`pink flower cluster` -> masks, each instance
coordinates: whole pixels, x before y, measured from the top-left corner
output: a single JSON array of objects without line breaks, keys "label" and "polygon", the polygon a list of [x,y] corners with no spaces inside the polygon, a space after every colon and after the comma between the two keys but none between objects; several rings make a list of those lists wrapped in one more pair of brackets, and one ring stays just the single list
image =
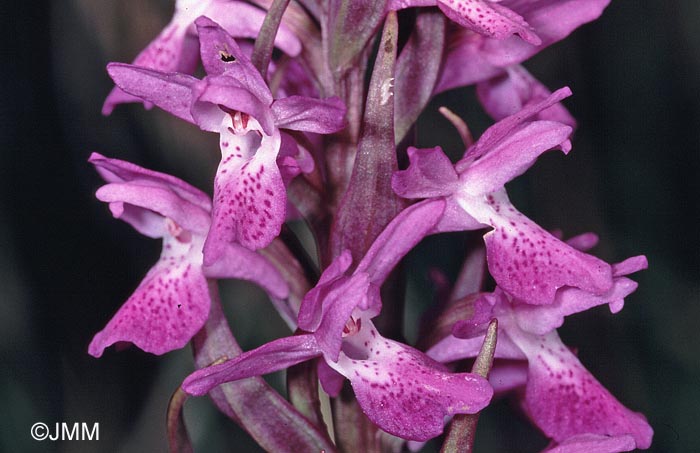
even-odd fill
[{"label": "pink flower cluster", "polygon": [[[116,342],[129,342],[150,353],[163,354],[194,342],[197,369],[181,385],[189,395],[211,395],[217,406],[248,430],[264,448],[293,451],[330,450],[353,433],[330,439],[326,423],[341,429],[354,421],[343,411],[316,417],[265,387],[258,376],[307,364],[309,395],[318,381],[331,399],[349,391],[375,429],[408,441],[427,441],[442,433],[451,416],[480,413],[494,397],[515,394],[525,414],[551,441],[548,452],[615,452],[650,447],[653,432],[643,415],[625,408],[587,370],[556,334],[566,317],[606,303],[615,314],[638,285],[627,276],[648,266],[642,255],[611,265],[586,252],[598,241],[591,233],[565,241],[516,210],[503,186],[526,171],[547,150],[571,151],[574,120],[560,102],[572,94],[567,87],[551,92],[519,64],[601,14],[610,0],[388,0],[369,2],[346,0],[252,0],[177,0],[173,20],[130,64],[110,63],[106,68],[116,85],[105,101],[103,113],[108,114],[120,103],[137,102],[158,107],[219,137],[221,158],[212,186],[212,197],[177,178],[95,153],[89,159],[106,183],[96,193],[115,215],[148,237],[163,239],[162,255],[132,295],[92,341],[88,352],[96,358]],[[404,256],[429,234],[482,230],[484,244],[468,253],[460,280],[439,310],[439,325],[418,341],[422,350],[383,336],[373,319],[401,298],[381,290]],[[473,142],[463,121],[451,117],[466,142],[463,157],[454,164],[440,148],[420,149],[411,146],[409,131],[434,94],[476,84],[478,99],[496,122]],[[238,348],[220,311],[216,280],[246,279],[264,288],[291,328],[290,334],[243,353]],[[485,355],[484,337],[494,318],[499,326],[489,375],[455,371],[455,363]],[[291,219],[307,220],[317,245],[317,260],[311,260],[291,244],[283,224]],[[243,409],[232,400],[252,398],[250,383],[276,406]],[[489,291],[482,283],[485,266],[496,284]],[[398,169],[400,155],[408,155],[408,166]],[[297,271],[304,266],[321,268],[318,273]],[[201,62],[203,77],[194,76]]]}]

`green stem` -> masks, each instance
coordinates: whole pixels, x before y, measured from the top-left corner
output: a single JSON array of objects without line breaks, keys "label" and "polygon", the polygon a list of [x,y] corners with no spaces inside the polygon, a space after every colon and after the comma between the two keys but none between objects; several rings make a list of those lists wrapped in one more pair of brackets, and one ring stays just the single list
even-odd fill
[{"label": "green stem", "polygon": [[[478,421],[479,413],[474,414],[462,414],[456,415],[453,419],[441,449],[441,453],[472,453],[474,447],[476,428]],[[493,319],[489,324],[485,338],[479,353],[472,368],[472,372],[486,378],[492,366],[497,340],[497,332],[498,324],[497,319]]]}]

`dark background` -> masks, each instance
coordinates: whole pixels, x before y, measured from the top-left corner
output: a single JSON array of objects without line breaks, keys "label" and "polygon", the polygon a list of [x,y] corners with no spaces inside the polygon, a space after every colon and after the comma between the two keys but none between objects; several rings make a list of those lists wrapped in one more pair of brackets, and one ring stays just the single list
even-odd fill
[{"label": "dark background", "polygon": [[[136,286],[161,251],[159,242],[144,238],[111,215],[92,195],[101,182],[85,161],[92,150],[180,176],[207,191],[218,160],[217,138],[160,112],[133,106],[118,108],[109,119],[99,115],[101,104],[111,85],[103,67],[110,61],[129,61],[169,20],[173,3],[160,0],[67,0],[59,2],[3,2],[1,10],[3,40],[0,69],[0,242],[0,451],[164,451],[164,412],[169,396],[192,367],[187,348],[158,358],[133,349],[117,353],[110,349],[99,361],[86,354],[87,344]],[[645,413],[656,432],[653,452],[700,452],[700,360],[700,229],[699,187],[700,159],[700,3],[695,0],[614,0],[602,18],[528,62],[527,67],[551,88],[570,85],[575,94],[566,104],[580,123],[571,155],[546,154],[529,173],[508,187],[517,206],[547,228],[561,228],[568,236],[594,230],[602,239],[594,252],[611,263],[642,252],[650,259],[650,269],[634,276],[641,286],[615,317],[603,308],[570,318],[561,333],[567,343],[578,348],[582,362],[628,407]],[[258,290],[243,284],[225,284],[224,295],[237,336],[246,349],[287,332]],[[539,451],[543,439],[501,401],[482,419],[478,452]],[[190,403],[187,412],[193,439],[201,451],[255,451],[252,443],[238,433],[201,398]],[[37,422],[100,422],[100,441],[53,443],[32,441],[28,429]],[[461,254],[460,248],[435,256],[434,247],[459,243],[459,238],[434,238],[414,253],[410,261],[424,268],[437,265],[453,276]],[[488,125],[470,90],[442,94],[430,107],[446,104],[465,117],[477,134]],[[442,144],[459,152],[457,138],[445,120],[427,115],[418,129],[422,145]],[[412,299],[426,300],[425,275],[418,270],[409,286]]]}]

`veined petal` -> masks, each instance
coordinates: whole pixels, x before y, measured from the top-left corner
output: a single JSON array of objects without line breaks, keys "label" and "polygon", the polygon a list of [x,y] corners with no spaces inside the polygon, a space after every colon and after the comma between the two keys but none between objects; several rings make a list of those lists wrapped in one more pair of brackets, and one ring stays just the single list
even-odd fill
[{"label": "veined petal", "polygon": [[526,412],[537,426],[549,437],[558,442],[562,442],[576,435],[587,434],[610,436],[631,435],[635,440],[637,448],[646,449],[651,443],[653,431],[642,414],[630,411],[619,402],[588,372],[574,355],[563,345],[556,332],[552,332],[545,336],[533,336],[523,332],[515,341],[528,357],[529,363],[529,373],[523,405]]},{"label": "veined petal", "polygon": [[336,132],[345,127],[345,105],[339,98],[335,97],[324,99],[317,99],[300,96],[292,96],[276,100],[271,107],[275,120],[276,126],[280,128],[324,134]]},{"label": "veined petal", "polygon": [[[96,191],[96,197],[101,201],[109,203],[116,203],[120,205],[117,209],[111,208],[114,215],[131,224],[139,231],[144,230],[150,230],[149,226],[144,225],[144,222],[152,222],[152,217],[146,214],[144,215],[135,213],[133,209],[125,211],[122,203],[157,213],[166,218],[170,218],[182,228],[193,233],[203,236],[209,228],[210,221],[209,212],[195,205],[185,202],[168,187],[155,187],[145,184],[139,184],[139,180],[122,183],[113,183],[102,186]],[[126,216],[120,215],[125,212]]]},{"label": "veined petal", "polygon": [[609,291],[613,284],[612,271],[610,265],[590,255],[579,251],[557,239],[514,208],[508,199],[504,189],[487,195],[485,200],[461,196],[458,201],[467,212],[481,222],[490,225],[495,228],[484,236],[487,249],[487,261],[490,272],[499,286],[517,299],[526,303],[538,305],[552,303],[558,289],[564,286],[571,286],[600,296]]},{"label": "veined petal", "polygon": [[253,350],[244,353],[223,363],[198,370],[187,377],[182,384],[182,388],[191,395],[200,396],[206,394],[213,388],[223,383],[254,376],[259,376],[281,370],[310,359],[322,355],[313,335],[298,335],[296,336],[286,337],[273,341]]},{"label": "veined petal", "polygon": [[461,25],[483,35],[497,39],[504,39],[514,34],[518,34],[522,39],[534,45],[539,45],[541,40],[527,22],[519,15],[501,4],[486,0],[437,0],[438,5],[445,15]]},{"label": "veined petal", "polygon": [[388,276],[391,271],[401,259],[431,231],[441,218],[445,205],[443,200],[428,200],[410,206],[399,213],[385,228],[375,240],[357,267],[355,273],[365,272],[376,286],[380,286]]},{"label": "veined petal", "polygon": [[196,205],[207,211],[211,210],[211,201],[208,195],[180,179],[167,174],[149,170],[129,162],[117,159],[111,159],[93,152],[88,160],[92,164],[103,179],[108,183],[121,182],[140,181],[141,183],[148,182],[156,187],[161,186],[169,188],[185,201]]},{"label": "veined petal", "polygon": [[337,257],[332,262],[322,273],[315,287],[308,291],[303,300],[299,311],[298,322],[299,328],[309,332],[315,332],[321,322],[323,310],[322,305],[325,297],[331,287],[331,283],[343,277],[353,261],[350,251],[346,250]]},{"label": "veined petal", "polygon": [[227,115],[221,131],[221,142],[222,158],[217,171],[214,184],[214,205],[212,213],[212,223],[204,248],[205,264],[211,265],[223,255],[225,243],[236,242],[252,250],[267,246],[279,233],[285,218],[286,196],[284,185],[276,161],[280,145],[280,133],[275,129],[272,136],[261,134],[253,119],[248,119],[248,126],[241,131],[235,130],[230,116]]},{"label": "veined petal", "polygon": [[203,272],[207,277],[221,279],[232,278],[248,280],[257,284],[267,291],[272,296],[281,299],[287,298],[289,291],[288,285],[273,265],[263,256],[246,248],[234,243],[225,243],[222,256],[210,266],[203,266]]},{"label": "veined petal", "polygon": [[[260,125],[263,132],[267,135],[272,135],[275,128],[274,118],[270,110],[271,95],[267,86],[261,87],[255,81],[245,80],[240,80],[225,73],[218,76],[208,76],[194,86],[193,93],[194,102],[191,113],[195,121],[203,130],[212,131],[219,131],[224,111],[228,113],[242,112],[254,118]],[[225,110],[220,108],[225,106]]]},{"label": "veined petal", "polygon": [[463,159],[458,162],[455,168],[459,174],[463,171],[476,159],[487,153],[501,141],[505,139],[517,128],[521,127],[522,124],[546,109],[559,102],[572,94],[567,86],[556,91],[546,99],[529,104],[517,113],[513,115],[506,117],[487,129],[481,136],[478,141],[467,150]]},{"label": "veined petal", "polygon": [[194,335],[204,324],[209,313],[210,299],[206,280],[201,271],[201,238],[192,235],[190,242],[181,242],[178,238],[168,235],[163,239],[163,252],[158,262],[149,272],[133,294],[118,311],[103,330],[96,334],[89,346],[89,354],[99,358],[106,347],[121,341],[131,342],[144,351],[159,355],[185,346]]},{"label": "veined petal", "polygon": [[154,104],[164,110],[182,119],[191,123],[195,122],[190,111],[192,100],[192,88],[199,79],[185,74],[160,72],[156,70],[120,63],[110,63],[107,67],[107,71],[118,87],[130,94]]},{"label": "veined petal", "polygon": [[489,151],[471,164],[460,175],[460,189],[472,195],[484,194],[501,189],[505,184],[523,173],[534,164],[537,158],[544,152],[559,147],[567,150],[570,135],[573,131],[571,127],[558,122],[548,121],[535,121],[510,131],[509,135],[496,143]]},{"label": "veined petal", "polygon": [[357,399],[364,413],[378,426],[391,434],[410,440],[427,440],[440,434],[443,430],[445,416],[461,413],[476,413],[485,407],[490,401],[493,391],[486,380],[477,375],[466,373],[450,373],[440,364],[432,360],[417,350],[379,336],[369,319],[363,319],[361,331],[345,340],[353,344],[347,347],[337,362],[327,361],[330,366],[350,380]]},{"label": "veined petal", "polygon": [[459,178],[450,160],[439,146],[434,148],[420,149],[409,146],[408,151],[410,166],[405,170],[395,172],[392,177],[392,187],[396,194],[405,198],[428,198],[451,195],[457,188]]}]

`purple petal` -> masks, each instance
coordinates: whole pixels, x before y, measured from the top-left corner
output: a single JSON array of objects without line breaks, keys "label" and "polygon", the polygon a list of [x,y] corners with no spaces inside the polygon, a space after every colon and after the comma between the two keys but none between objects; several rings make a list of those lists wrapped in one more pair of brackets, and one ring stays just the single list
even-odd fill
[{"label": "purple petal", "polygon": [[525,2],[517,0],[504,0],[501,4],[522,16],[542,40],[540,46],[533,45],[515,36],[500,40],[479,36],[466,29],[455,30],[447,37],[450,42],[440,80],[435,90],[436,93],[486,80],[503,73],[504,68],[522,62],[547,46],[562,39],[583,24],[598,18],[611,0],[550,0],[531,2]]},{"label": "purple petal", "polygon": [[276,163],[276,159],[280,144],[280,137],[277,131],[274,136],[259,135],[251,119],[248,124],[249,128],[237,133],[230,127],[223,129],[221,135],[222,158],[217,171],[214,184],[214,205],[212,213],[212,224],[204,247],[205,263],[211,265],[222,256],[224,243],[236,242],[252,250],[267,246],[279,233],[285,218],[286,194],[281,175]]},{"label": "purple petal", "polygon": [[[426,354],[433,359],[441,363],[449,363],[468,358],[472,358],[478,355],[484,339],[483,335],[474,337],[467,339],[458,338],[452,335],[449,335],[429,349]],[[496,358],[503,359],[524,360],[526,358],[522,351],[512,342],[503,329],[499,328],[499,333],[495,356]]]},{"label": "purple petal", "polygon": [[559,147],[566,149],[566,145],[572,132],[572,127],[560,123],[549,121],[536,121],[510,131],[508,136],[494,144],[487,153],[467,167],[460,175],[461,190],[473,195],[489,193],[500,189],[507,183],[523,173],[534,164],[537,158],[546,151]]},{"label": "purple petal", "polygon": [[625,277],[619,277],[614,279],[613,287],[603,295],[597,295],[571,287],[561,288],[557,293],[553,303],[548,305],[532,305],[525,303],[515,303],[513,310],[518,324],[523,330],[540,335],[544,335],[559,327],[563,324],[565,316],[582,312],[599,305],[609,304],[611,312],[615,313],[620,311],[624,304],[624,298],[636,290],[637,283]]},{"label": "purple petal", "polygon": [[330,283],[343,277],[352,262],[350,251],[346,250],[335,258],[329,266],[324,270],[315,287],[308,291],[303,300],[299,311],[298,322],[299,328],[309,332],[314,332],[320,324],[322,316],[322,307],[323,301],[330,288]]},{"label": "purple petal", "polygon": [[335,97],[324,99],[317,99],[300,96],[293,96],[277,100],[271,106],[277,127],[287,129],[323,134],[327,134],[339,131],[345,127],[345,105],[339,98]]},{"label": "purple petal", "polygon": [[219,131],[223,115],[223,111],[232,114],[236,112],[242,112],[249,115],[259,123],[266,135],[272,135],[275,128],[274,119],[269,107],[272,101],[271,95],[267,86],[259,86],[256,81],[242,80],[232,77],[227,73],[219,76],[208,76],[195,86],[193,94],[195,101],[193,105],[191,114],[196,122],[203,130],[212,131]]},{"label": "purple petal", "polygon": [[357,267],[355,273],[365,272],[369,275],[371,282],[378,286],[382,284],[396,264],[431,231],[441,217],[444,210],[445,203],[441,200],[428,200],[409,207],[400,212],[387,226],[375,240]]},{"label": "purple petal", "polygon": [[641,270],[647,269],[648,263],[646,256],[642,255],[638,255],[640,256],[631,257],[620,263],[613,264],[612,268],[614,276],[622,276],[631,274]]},{"label": "purple petal", "polygon": [[361,328],[361,321],[350,317],[357,306],[366,306],[370,284],[368,275],[363,273],[356,273],[351,277],[338,280],[324,298],[322,318],[319,326],[315,333],[316,340],[325,357],[336,362],[340,353],[344,332],[349,331],[348,324],[353,328]]},{"label": "purple petal", "polygon": [[[254,39],[258,37],[266,12],[245,2],[235,1],[214,1],[202,14],[211,18],[223,27],[231,36],[245,38]],[[299,39],[283,22],[279,28],[275,37],[275,46],[288,55],[293,57],[297,56],[301,52],[302,46]]]},{"label": "purple petal", "polygon": [[594,233],[584,233],[566,240],[566,243],[576,249],[582,251],[587,251],[591,249],[597,245],[599,241],[599,237]]},{"label": "purple petal", "polygon": [[[505,75],[492,78],[477,85],[477,94],[481,103],[485,109],[494,119],[498,120],[517,113],[527,104],[548,98],[552,93],[537,80],[522,66],[516,65],[508,68]],[[555,121],[574,127],[576,126],[576,121],[561,103],[557,103],[539,112],[536,117],[537,119]]]},{"label": "purple petal", "polygon": [[392,187],[396,194],[405,198],[429,198],[449,195],[456,191],[458,186],[458,176],[450,160],[439,146],[434,148],[420,149],[409,146],[408,151],[410,166],[405,170],[395,172],[392,177]]},{"label": "purple petal", "polygon": [[93,152],[87,161],[93,164],[100,175],[106,181],[110,183],[114,182],[147,181],[151,182],[155,186],[162,186],[167,187],[174,191],[178,196],[189,202],[198,206],[207,211],[211,209],[211,201],[208,195],[192,186],[180,179],[170,175],[146,169],[132,163],[123,160],[107,158],[97,153]]},{"label": "purple petal", "polygon": [[522,360],[497,360],[494,364],[488,375],[488,379],[490,384],[493,388],[496,395],[505,393],[518,388],[524,387],[527,381],[527,376],[528,369],[527,362]]},{"label": "purple petal", "polygon": [[290,337],[286,337],[273,341],[253,350],[244,353],[223,363],[198,370],[187,377],[182,384],[182,388],[191,395],[200,396],[206,394],[213,388],[223,383],[254,376],[259,376],[281,370],[310,359],[322,355],[313,335],[298,335]]},{"label": "purple petal", "polygon": [[491,39],[484,42],[482,50],[493,64],[502,67],[521,62],[540,51],[545,47],[566,37],[574,30],[580,26],[598,18],[611,0],[549,0],[533,2],[525,2],[518,0],[505,0],[503,6],[513,5],[513,9],[523,16],[541,39],[542,43],[538,47],[515,37],[499,41]]},{"label": "purple petal", "polygon": [[[500,142],[506,139],[516,128],[520,128],[522,124],[563,99],[567,98],[572,94],[570,88],[566,87],[556,91],[546,99],[529,104],[517,113],[507,117],[499,121],[484,132],[477,142],[468,149],[463,159],[455,165],[459,174],[475,159],[487,153]],[[567,148],[563,147],[564,152],[568,152]]]},{"label": "purple petal", "polygon": [[[138,231],[156,231],[153,224],[156,220],[150,215],[135,212],[134,207],[141,208],[161,215],[161,224],[163,221],[163,217],[171,219],[183,229],[202,236],[207,232],[210,222],[209,212],[195,205],[186,202],[167,187],[155,187],[145,184],[140,184],[140,180],[126,183],[113,183],[100,187],[96,193],[96,197],[101,201],[109,203],[116,203],[116,207],[110,206],[114,215],[129,223]],[[132,206],[128,210],[124,204]]]},{"label": "purple petal", "polygon": [[514,34],[518,34],[524,40],[534,45],[539,45],[542,41],[533,31],[529,24],[519,15],[513,11],[499,4],[488,1],[478,0],[437,0],[438,5],[445,15],[459,24],[482,35],[498,39],[504,39]]},{"label": "purple petal", "polygon": [[334,370],[327,364],[325,360],[318,360],[318,364],[317,369],[318,377],[324,391],[331,397],[337,397],[340,393],[345,380],[344,376],[343,376]]},{"label": "purple petal", "polygon": [[555,446],[546,449],[541,453],[614,453],[630,451],[636,449],[636,444],[634,438],[629,435],[622,435],[610,437],[606,436],[591,434],[581,434],[569,438]]},{"label": "purple petal", "polygon": [[[208,75],[220,75],[225,73],[241,81],[249,81],[243,85],[250,84],[265,88],[261,91],[269,93],[267,86],[259,72],[252,64],[248,56],[244,53],[231,35],[218,24],[207,17],[201,16],[195,22],[199,38],[202,63]],[[251,7],[247,5],[246,9]],[[255,8],[256,11],[262,11]]]},{"label": "purple petal", "polygon": [[195,122],[190,111],[192,100],[192,88],[198,80],[190,75],[175,73],[166,73],[146,68],[119,63],[110,63],[107,67],[107,71],[118,87],[130,94],[154,104],[160,108],[182,119],[191,123]]},{"label": "purple petal", "polygon": [[558,442],[565,441],[573,436],[581,434],[592,434],[610,436],[630,435],[634,437],[637,448],[644,449],[650,447],[653,431],[642,414],[630,411],[619,402],[584,368],[578,360],[561,342],[555,331],[545,336],[537,337],[524,334],[518,343],[529,358],[529,375],[525,393],[524,408],[535,424],[549,437]]},{"label": "purple petal", "polygon": [[102,331],[95,335],[89,347],[89,354],[99,358],[106,347],[121,341],[131,342],[144,351],[159,355],[185,346],[194,335],[204,324],[209,313],[210,299],[207,284],[200,267],[201,259],[201,241],[180,242],[177,238],[166,236],[163,243],[163,251],[159,261],[148,273],[134,293],[125,303]]},{"label": "purple petal", "polygon": [[427,440],[442,433],[445,416],[461,413],[476,413],[488,404],[493,392],[487,381],[479,376],[467,373],[450,373],[440,364],[432,360],[417,350],[379,336],[369,320],[363,320],[363,327],[356,335],[346,338],[353,343],[354,351],[350,356],[342,354],[337,363],[329,362],[330,366],[350,380],[359,404],[366,415],[383,430],[402,438],[412,440]]},{"label": "purple petal", "polygon": [[264,257],[235,243],[225,244],[223,254],[213,265],[203,267],[203,272],[207,277],[221,279],[232,278],[248,280],[257,284],[267,291],[272,296],[281,299],[287,298],[289,289],[285,281],[274,266]]},{"label": "purple petal", "polygon": [[552,303],[557,290],[564,286],[571,286],[594,294],[601,295],[610,290],[613,284],[611,267],[606,263],[592,256],[579,251],[560,241],[515,209],[507,198],[504,190],[487,195],[485,204],[480,205],[481,201],[472,199],[459,199],[464,209],[478,220],[493,226],[494,230],[484,236],[487,249],[487,259],[490,272],[499,286],[516,298],[526,303],[538,305]]},{"label": "purple petal", "polygon": [[[176,14],[173,19],[151,43],[142,51],[138,55],[132,63],[132,65],[150,69],[165,73],[179,72],[189,74],[194,72],[197,62],[197,41],[187,34],[187,29],[192,19],[180,14]],[[102,111],[103,115],[109,115],[117,104],[142,101],[143,97],[126,93],[116,86],[110,93],[105,100]],[[145,106],[150,109],[150,102],[146,101]]]}]

